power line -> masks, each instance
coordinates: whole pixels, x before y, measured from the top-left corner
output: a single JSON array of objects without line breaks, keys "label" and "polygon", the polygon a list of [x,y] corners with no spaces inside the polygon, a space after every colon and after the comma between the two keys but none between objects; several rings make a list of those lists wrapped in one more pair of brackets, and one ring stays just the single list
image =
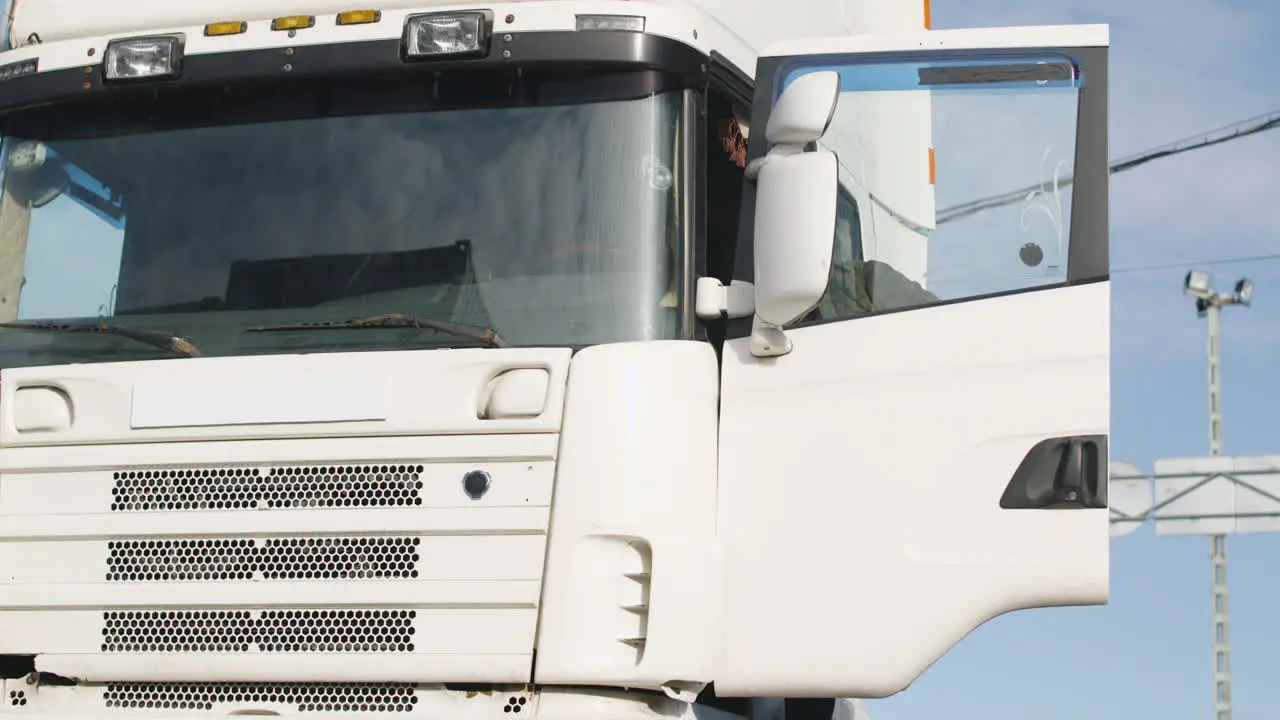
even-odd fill
[{"label": "power line", "polygon": [[1112,173],[1122,172],[1154,160],[1224,143],[1280,127],[1280,109],[1214,129],[1209,131],[1115,161],[1110,168]]},{"label": "power line", "polygon": [[[1155,160],[1225,143],[1280,127],[1280,109],[1192,136],[1113,161],[1109,167],[1110,174],[1114,174],[1130,170]],[[1043,184],[1036,184],[943,209],[938,212],[937,225],[972,215],[982,211],[1015,203],[1023,199],[1030,193],[1043,188]],[[1064,178],[1059,183],[1060,188],[1073,184],[1073,178]]]},{"label": "power line", "polygon": [[1189,261],[1152,265],[1134,266],[1112,269],[1110,274],[1141,272],[1174,269],[1183,269],[1194,266],[1208,266],[1247,263],[1280,261],[1280,252],[1267,254],[1208,260]]}]

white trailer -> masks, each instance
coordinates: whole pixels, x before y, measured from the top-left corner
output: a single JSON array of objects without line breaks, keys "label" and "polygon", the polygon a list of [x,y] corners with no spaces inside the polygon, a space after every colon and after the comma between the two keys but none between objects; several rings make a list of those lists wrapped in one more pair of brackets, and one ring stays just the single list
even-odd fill
[{"label": "white trailer", "polygon": [[[928,0],[506,0],[490,3],[388,0],[363,8],[342,0],[11,0],[0,77],[0,653],[6,713],[68,718],[263,715],[598,718],[854,718],[858,699],[899,693],[967,633],[996,615],[1025,608],[1105,604],[1108,592],[1109,329],[1106,27],[1074,26],[929,30]],[[970,210],[973,200],[1021,188],[1021,201]]]}]

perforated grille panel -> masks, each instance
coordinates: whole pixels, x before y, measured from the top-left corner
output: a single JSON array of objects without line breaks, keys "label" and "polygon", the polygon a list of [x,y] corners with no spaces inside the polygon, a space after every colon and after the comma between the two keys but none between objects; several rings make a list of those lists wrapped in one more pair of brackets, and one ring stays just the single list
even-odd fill
[{"label": "perforated grille panel", "polygon": [[418,577],[420,537],[343,537],[329,538],[166,540],[113,541],[108,543],[106,580],[112,582],[181,581],[337,579],[409,579]]},{"label": "perforated grille panel", "polygon": [[275,684],[257,683],[235,684],[211,683],[125,683],[107,685],[104,700],[106,707],[129,709],[212,710],[216,704],[279,704],[292,706],[301,712],[412,712],[419,702],[413,685],[379,684]]},{"label": "perforated grille panel", "polygon": [[102,652],[145,653],[244,653],[253,651],[284,653],[380,653],[413,652],[415,610],[272,610],[268,611],[116,611],[104,613]]},{"label": "perforated grille panel", "polygon": [[421,505],[422,465],[305,466],[295,465],[271,467],[209,467],[157,470],[118,471],[114,473],[112,512],[304,508],[404,507]]}]

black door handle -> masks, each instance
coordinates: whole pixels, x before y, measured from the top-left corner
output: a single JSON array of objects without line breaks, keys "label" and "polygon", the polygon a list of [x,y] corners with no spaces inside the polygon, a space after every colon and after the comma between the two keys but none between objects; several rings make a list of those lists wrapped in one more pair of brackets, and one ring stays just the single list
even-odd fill
[{"label": "black door handle", "polygon": [[1092,435],[1054,438],[1042,441],[1033,446],[1014,473],[1000,500],[1000,507],[1007,509],[1042,509],[1107,508],[1108,466],[1107,435]]}]

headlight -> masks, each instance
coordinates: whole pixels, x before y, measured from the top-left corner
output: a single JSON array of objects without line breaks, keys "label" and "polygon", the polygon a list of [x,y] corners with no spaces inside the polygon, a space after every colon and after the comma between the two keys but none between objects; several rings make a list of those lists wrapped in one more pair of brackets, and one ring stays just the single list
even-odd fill
[{"label": "headlight", "polygon": [[428,58],[444,56],[454,57],[486,54],[488,45],[487,19],[485,14],[480,12],[461,13],[438,13],[410,16],[406,21],[404,40],[405,55],[410,58]]},{"label": "headlight", "polygon": [[105,78],[110,81],[137,80],[171,77],[175,77],[179,74],[182,51],[182,38],[178,36],[161,36],[156,37],[115,40],[108,44],[104,59]]}]

